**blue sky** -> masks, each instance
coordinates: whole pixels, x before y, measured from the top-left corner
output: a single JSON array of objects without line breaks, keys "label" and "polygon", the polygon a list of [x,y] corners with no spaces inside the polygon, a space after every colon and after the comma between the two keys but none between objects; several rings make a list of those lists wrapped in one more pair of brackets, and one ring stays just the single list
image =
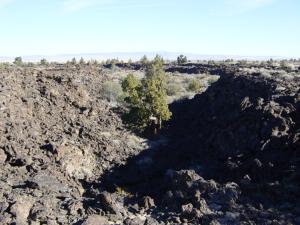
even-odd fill
[{"label": "blue sky", "polygon": [[73,54],[82,53],[125,52],[157,52],[161,51],[180,52],[217,55],[215,54],[254,56],[275,56],[300,57],[300,0],[169,0],[34,0],[0,0],[0,23],[1,27],[0,40],[0,56],[33,55]]}]

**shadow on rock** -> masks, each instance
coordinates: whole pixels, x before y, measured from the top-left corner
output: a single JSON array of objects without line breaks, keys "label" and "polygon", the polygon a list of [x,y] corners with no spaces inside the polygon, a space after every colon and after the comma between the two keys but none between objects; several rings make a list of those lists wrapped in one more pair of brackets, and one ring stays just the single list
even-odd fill
[{"label": "shadow on rock", "polygon": [[[155,203],[161,207],[176,212],[187,220],[198,218],[198,222],[205,223],[208,219],[211,223],[213,218],[217,218],[225,223],[235,224],[242,220],[246,221],[246,212],[250,213],[255,221],[259,223],[265,222],[263,216],[264,208],[274,207],[279,210],[283,209],[295,208],[291,215],[286,217],[287,221],[292,221],[299,212],[294,200],[299,199],[300,157],[298,149],[300,144],[299,115],[299,104],[300,100],[299,85],[271,79],[266,80],[259,76],[234,74],[228,74],[223,76],[204,93],[192,99],[174,103],[170,107],[174,117],[165,131],[167,141],[158,143],[154,147],[144,151],[137,156],[130,158],[125,165],[114,168],[102,176],[94,190],[98,191],[98,200],[101,195],[99,188],[112,192],[123,190],[140,199],[146,196],[153,198]],[[277,213],[272,212],[269,218],[276,218]],[[253,205],[253,209],[246,204]]]}]

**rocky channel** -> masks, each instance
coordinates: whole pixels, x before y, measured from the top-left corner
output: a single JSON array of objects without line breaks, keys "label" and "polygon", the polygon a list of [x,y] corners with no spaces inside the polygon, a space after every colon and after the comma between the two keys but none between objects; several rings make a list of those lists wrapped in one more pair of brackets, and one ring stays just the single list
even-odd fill
[{"label": "rocky channel", "polygon": [[85,67],[21,68],[13,67],[0,72],[0,224],[81,224],[88,225],[123,224],[130,225],[199,224],[209,225],[254,224],[300,224],[300,152],[300,78],[287,79],[277,76],[265,77],[258,73],[252,73],[234,68],[216,68],[212,70],[221,74],[221,78],[204,92],[191,99],[181,100],[170,105],[173,116],[157,140],[147,140],[126,129],[120,118],[121,108],[102,99],[98,88],[110,78],[103,68],[96,66]]}]

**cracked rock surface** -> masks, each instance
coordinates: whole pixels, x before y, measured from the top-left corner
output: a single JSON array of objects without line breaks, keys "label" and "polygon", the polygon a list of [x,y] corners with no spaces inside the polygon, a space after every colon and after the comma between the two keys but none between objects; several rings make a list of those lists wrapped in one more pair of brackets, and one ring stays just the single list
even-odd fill
[{"label": "cracked rock surface", "polygon": [[126,130],[113,106],[101,98],[100,87],[103,82],[109,78],[100,68],[38,68],[34,69],[14,67],[0,72],[0,207],[0,224],[25,224],[29,223],[34,224],[46,223],[51,224],[73,224],[88,216],[83,204],[83,195],[85,191],[82,182],[92,181],[115,165],[123,164],[127,158],[138,153],[145,145],[144,140],[135,136]]}]

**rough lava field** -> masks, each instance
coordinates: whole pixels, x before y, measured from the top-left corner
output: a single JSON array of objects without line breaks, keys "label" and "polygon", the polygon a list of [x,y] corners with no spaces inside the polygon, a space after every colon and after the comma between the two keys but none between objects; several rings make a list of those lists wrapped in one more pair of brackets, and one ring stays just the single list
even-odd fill
[{"label": "rough lava field", "polygon": [[167,74],[177,80],[177,85],[186,85],[187,80],[195,77],[203,82],[202,90],[194,96],[190,93],[179,94],[176,101],[169,101],[173,116],[156,140],[148,140],[128,130],[121,121],[122,105],[104,98],[102,88],[105,83],[112,80],[117,81],[130,72],[143,76],[143,67],[137,64],[117,64],[113,70],[110,66],[53,64],[46,66],[9,66],[0,70],[0,224],[33,225],[45,224],[54,225],[74,224],[93,225],[119,224],[132,225],[165,225],[170,224],[237,225],[241,224],[300,225],[300,68],[297,64],[293,68],[283,69],[258,64],[243,66],[230,63],[213,64],[165,65]]}]

